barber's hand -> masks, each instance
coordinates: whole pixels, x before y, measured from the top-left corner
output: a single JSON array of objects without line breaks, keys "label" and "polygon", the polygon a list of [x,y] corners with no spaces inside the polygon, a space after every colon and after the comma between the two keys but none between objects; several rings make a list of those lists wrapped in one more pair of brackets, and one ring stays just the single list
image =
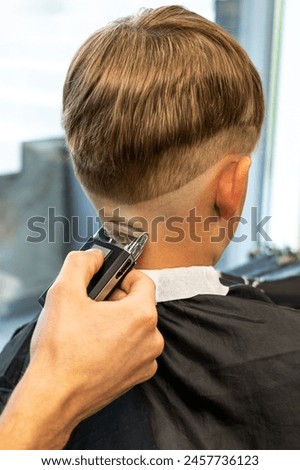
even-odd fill
[{"label": "barber's hand", "polygon": [[59,276],[48,292],[45,307],[38,321],[31,345],[31,361],[24,375],[12,394],[0,418],[0,449],[60,449],[64,447],[73,429],[80,421],[99,410],[133,386],[151,377],[157,370],[156,358],[163,350],[163,339],[156,327],[157,319],[154,296],[154,285],[146,275],[134,270],[127,275],[120,289],[112,296],[115,300],[100,302],[93,301],[87,296],[86,289],[94,273],[98,271],[103,262],[103,255],[98,249],[86,252],[75,252],[68,255]]},{"label": "barber's hand", "polygon": [[78,422],[100,409],[133,386],[150,378],[157,370],[156,357],[161,354],[163,347],[163,339],[157,328],[157,313],[155,305],[155,290],[153,282],[145,275],[135,270],[128,274],[122,284],[122,294],[114,294],[119,300],[99,302],[92,301],[85,291],[91,278],[99,269],[103,262],[103,255],[98,249],[85,252],[73,252],[69,254],[57,279],[48,292],[44,310],[39,320],[32,340],[31,355],[31,365],[50,374],[55,388],[62,391],[62,397],[65,406],[73,419]]}]

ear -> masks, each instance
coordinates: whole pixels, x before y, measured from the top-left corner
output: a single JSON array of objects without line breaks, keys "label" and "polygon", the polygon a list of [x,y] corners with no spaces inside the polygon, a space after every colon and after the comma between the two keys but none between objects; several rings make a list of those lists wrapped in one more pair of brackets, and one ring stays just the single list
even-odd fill
[{"label": "ear", "polygon": [[249,171],[251,164],[251,158],[247,155],[239,158],[228,163],[222,170],[219,177],[216,194],[216,207],[217,205],[221,217],[227,220],[234,216],[239,216],[242,211],[246,195],[247,189]]}]

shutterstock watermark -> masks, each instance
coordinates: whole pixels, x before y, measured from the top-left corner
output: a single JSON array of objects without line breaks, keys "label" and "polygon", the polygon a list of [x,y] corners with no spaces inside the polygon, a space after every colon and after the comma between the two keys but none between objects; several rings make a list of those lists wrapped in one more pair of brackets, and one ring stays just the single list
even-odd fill
[{"label": "shutterstock watermark", "polygon": [[[264,240],[268,242],[272,241],[266,230],[266,225],[272,216],[265,216],[259,220],[258,207],[251,207],[249,220],[243,217],[232,217],[226,221],[217,215],[206,217],[198,216],[195,208],[191,209],[186,217],[175,215],[168,217],[158,215],[149,221],[142,216],[134,216],[128,219],[122,215],[120,208],[115,208],[108,215],[103,208],[99,212],[99,216],[88,216],[81,218],[74,216],[70,218],[57,214],[55,208],[49,207],[47,216],[32,216],[27,222],[28,235],[26,239],[27,243],[40,243],[46,241],[51,244],[60,242],[67,243],[73,242],[84,243],[95,227],[99,228],[104,223],[109,229],[110,234],[121,242],[126,240],[128,233],[126,227],[130,229],[131,235],[138,236],[141,231],[149,233],[151,242],[163,241],[169,243],[179,243],[186,239],[199,243],[204,242],[219,243],[227,239],[235,243],[241,243],[248,239],[252,241]],[[243,233],[235,234],[238,225],[244,228]]]}]

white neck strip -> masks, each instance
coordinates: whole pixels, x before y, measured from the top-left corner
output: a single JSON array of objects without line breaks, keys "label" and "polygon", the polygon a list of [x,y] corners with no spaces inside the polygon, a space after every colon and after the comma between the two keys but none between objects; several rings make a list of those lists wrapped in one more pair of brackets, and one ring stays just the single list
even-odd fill
[{"label": "white neck strip", "polygon": [[160,302],[190,298],[200,294],[226,295],[228,291],[228,287],[221,285],[219,278],[219,273],[213,266],[192,266],[188,267],[169,268],[154,270],[141,270],[153,280],[156,286],[156,301]]}]

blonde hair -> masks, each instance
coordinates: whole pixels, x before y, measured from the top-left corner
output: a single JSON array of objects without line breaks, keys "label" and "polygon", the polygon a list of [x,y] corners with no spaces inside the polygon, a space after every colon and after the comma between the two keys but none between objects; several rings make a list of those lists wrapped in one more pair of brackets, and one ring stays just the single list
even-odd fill
[{"label": "blonde hair", "polygon": [[95,32],[81,47],[71,63],[64,86],[63,97],[63,120],[67,141],[78,177],[88,192],[116,202],[131,204],[156,197],[179,188],[206,170],[226,153],[250,153],[258,140],[264,115],[264,103],[261,83],[258,73],[244,50],[230,35],[217,25],[183,7],[173,6],[144,11],[138,15],[121,19]]}]

